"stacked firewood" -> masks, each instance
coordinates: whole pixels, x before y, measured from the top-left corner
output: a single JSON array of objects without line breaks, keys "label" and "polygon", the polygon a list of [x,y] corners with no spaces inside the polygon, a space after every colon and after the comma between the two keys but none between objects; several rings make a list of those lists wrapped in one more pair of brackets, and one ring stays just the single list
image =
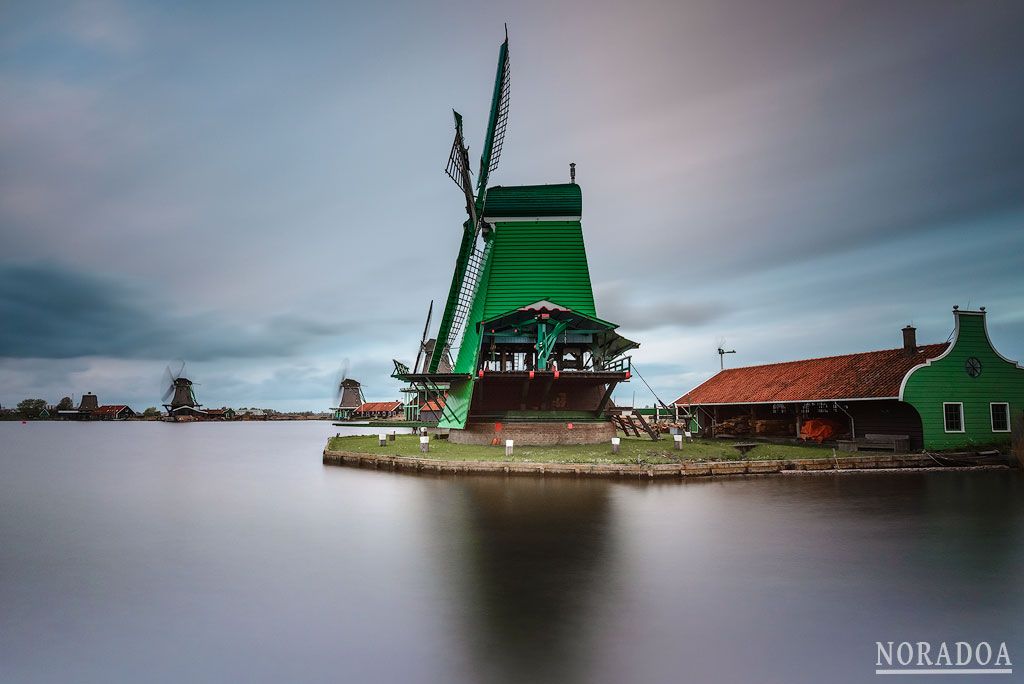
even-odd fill
[{"label": "stacked firewood", "polygon": [[751,434],[751,419],[749,415],[742,415],[733,418],[721,420],[716,424],[715,429],[716,433],[739,435]]}]

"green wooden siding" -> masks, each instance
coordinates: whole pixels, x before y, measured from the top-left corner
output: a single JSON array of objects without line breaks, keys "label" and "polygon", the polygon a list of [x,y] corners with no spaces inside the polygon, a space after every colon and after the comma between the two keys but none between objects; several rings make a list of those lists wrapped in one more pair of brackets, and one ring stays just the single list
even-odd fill
[{"label": "green wooden siding", "polygon": [[513,309],[546,299],[584,314],[597,317],[580,221],[560,221],[556,222],[503,222],[495,224],[493,252],[491,260],[486,302],[482,315],[484,320],[503,314]]},{"label": "green wooden siding", "polygon": [[[992,444],[1009,441],[1009,434],[992,432],[990,413],[990,402],[1006,402],[1010,404],[1011,421],[1024,411],[1024,369],[1001,358],[989,342],[985,327],[985,314],[966,312],[956,312],[957,334],[952,349],[942,358],[910,372],[906,380],[902,399],[914,406],[921,416],[925,448],[936,450]],[[964,433],[946,433],[944,427],[943,402],[963,402]],[[967,359],[976,357],[982,363],[982,373],[977,377],[972,377],[964,370]]]}]

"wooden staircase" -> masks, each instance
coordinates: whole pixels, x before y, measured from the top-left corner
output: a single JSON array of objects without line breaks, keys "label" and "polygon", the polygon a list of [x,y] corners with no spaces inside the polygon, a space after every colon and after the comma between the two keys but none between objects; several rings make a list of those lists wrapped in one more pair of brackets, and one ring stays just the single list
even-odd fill
[{"label": "wooden staircase", "polygon": [[660,432],[652,427],[639,413],[635,413],[629,410],[614,409],[608,411],[606,415],[617,429],[621,431],[627,436],[635,436],[640,437],[644,432],[651,440],[656,441],[661,438]]}]

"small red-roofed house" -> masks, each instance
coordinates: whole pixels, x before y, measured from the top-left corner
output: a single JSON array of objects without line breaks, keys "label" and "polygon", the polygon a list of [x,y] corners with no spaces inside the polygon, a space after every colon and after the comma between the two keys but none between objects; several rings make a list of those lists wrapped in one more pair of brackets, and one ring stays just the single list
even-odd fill
[{"label": "small red-roofed house", "polygon": [[102,405],[92,410],[91,415],[91,419],[96,420],[123,420],[135,417],[135,413],[131,408],[126,405]]},{"label": "small red-roofed house", "polygon": [[398,417],[402,413],[403,405],[401,401],[386,401],[384,402],[365,402],[356,409],[353,414],[353,418],[361,418],[386,419]]}]

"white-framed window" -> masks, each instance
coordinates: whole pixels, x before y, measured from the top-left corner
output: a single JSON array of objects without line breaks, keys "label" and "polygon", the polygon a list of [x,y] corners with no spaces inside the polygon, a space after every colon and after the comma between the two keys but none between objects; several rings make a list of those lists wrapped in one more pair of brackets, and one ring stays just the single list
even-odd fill
[{"label": "white-framed window", "polygon": [[1009,404],[1005,402],[994,402],[990,404],[990,411],[992,432],[1010,432],[1009,409]]},{"label": "white-framed window", "polygon": [[943,402],[944,426],[945,433],[960,433],[964,432],[963,406],[962,402]]}]

